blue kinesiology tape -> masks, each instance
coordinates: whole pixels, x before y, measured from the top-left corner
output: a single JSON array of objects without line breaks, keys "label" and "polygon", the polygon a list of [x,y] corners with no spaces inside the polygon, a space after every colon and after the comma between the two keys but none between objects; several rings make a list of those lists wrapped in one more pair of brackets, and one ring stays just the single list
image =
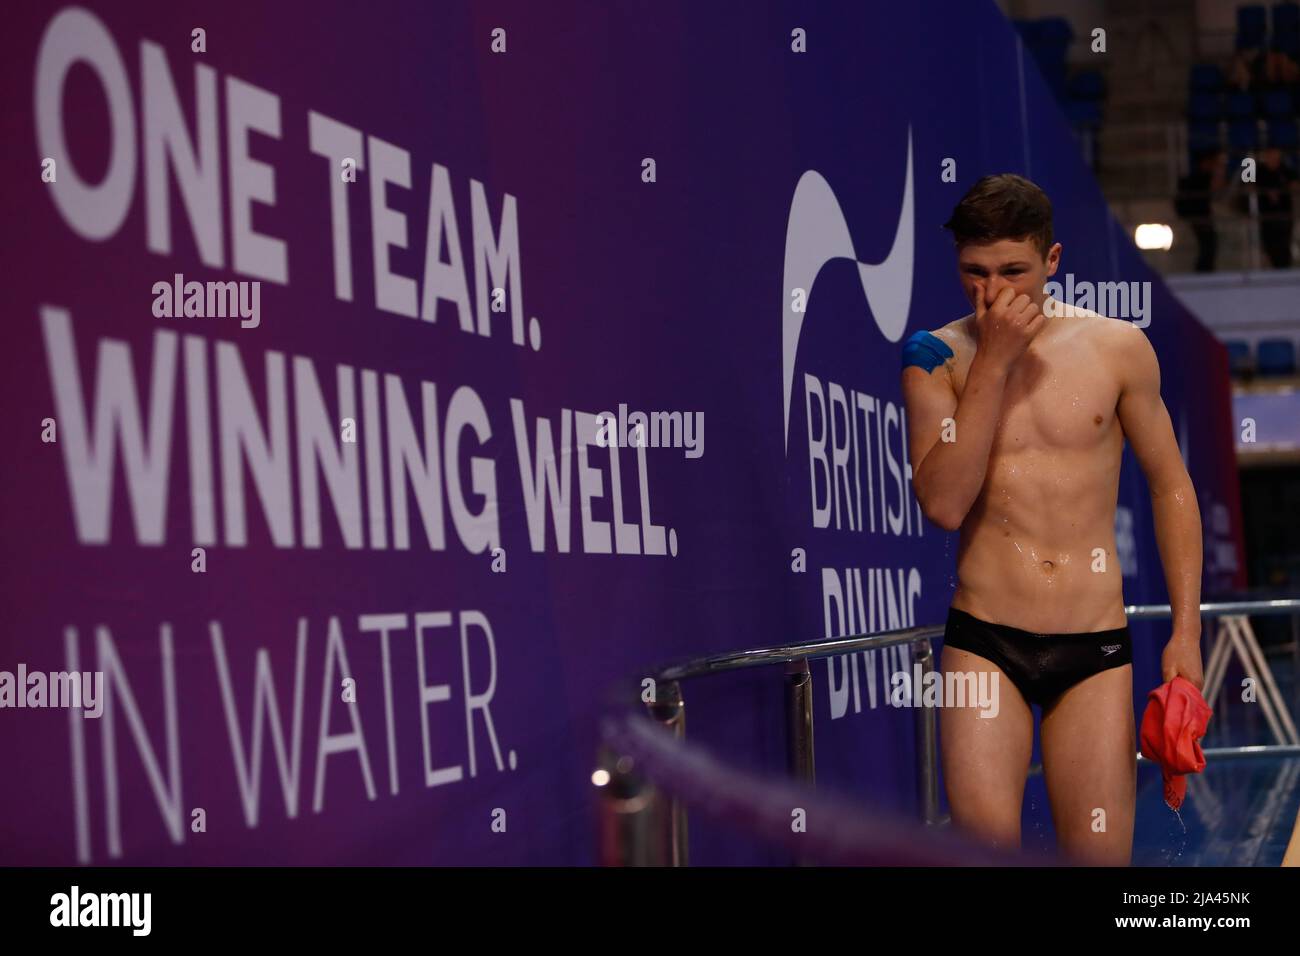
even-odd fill
[{"label": "blue kinesiology tape", "polygon": [[950,347],[940,339],[927,331],[918,331],[906,340],[902,352],[902,368],[905,369],[910,366],[918,366],[927,373],[931,373],[935,367],[942,364],[954,354]]}]

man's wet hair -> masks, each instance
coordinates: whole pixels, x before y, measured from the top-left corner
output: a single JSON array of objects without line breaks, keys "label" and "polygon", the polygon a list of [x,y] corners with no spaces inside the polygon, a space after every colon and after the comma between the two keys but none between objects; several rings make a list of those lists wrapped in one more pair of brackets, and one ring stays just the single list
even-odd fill
[{"label": "man's wet hair", "polygon": [[1050,200],[1041,188],[1026,178],[1013,174],[997,174],[983,177],[973,185],[953,210],[952,216],[943,227],[952,233],[957,247],[969,244],[986,244],[1001,240],[1032,241],[1045,259],[1053,243],[1052,208]]}]

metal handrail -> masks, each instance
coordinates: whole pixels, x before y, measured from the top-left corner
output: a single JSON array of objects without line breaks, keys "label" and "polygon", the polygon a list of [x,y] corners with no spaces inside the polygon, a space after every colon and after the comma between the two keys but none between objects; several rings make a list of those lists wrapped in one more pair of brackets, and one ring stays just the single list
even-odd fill
[{"label": "metal handrail", "polygon": [[[746,832],[770,847],[783,848],[802,863],[863,866],[1051,866],[1057,862],[1012,849],[992,849],[968,835],[919,826],[888,809],[867,806],[843,794],[813,789],[796,780],[786,780],[735,765],[688,741],[677,740],[633,712],[604,717],[600,727],[605,754],[601,860],[608,865],[663,865],[673,860],[673,848],[665,838],[663,793],[670,793],[710,820]],[[807,826],[791,825],[796,813]]]},{"label": "metal handrail", "polygon": [[816,658],[898,645],[943,636],[944,626],[933,625],[892,631],[824,639],[779,646],[729,652],[699,658],[652,671],[659,680],[673,681],[760,665],[792,662],[804,658]]},{"label": "metal handrail", "polygon": [[[813,733],[812,683],[809,659],[910,644],[924,675],[934,670],[933,639],[943,635],[944,626],[932,625],[871,634],[852,635],[709,655],[649,670],[656,677],[648,708],[650,715],[682,739],[685,729],[685,705],[679,682],[686,679],[761,665],[785,663],[785,704],[787,720],[787,755],[790,776],[810,784],[815,784]],[[646,800],[609,802],[609,833],[625,832],[628,820],[616,825],[610,821],[627,814],[627,806],[637,806],[636,817],[651,815],[660,822],[664,859],[676,865],[685,865],[688,859],[686,816],[682,802],[675,795],[664,808]],[[916,708],[918,765],[917,780],[922,820],[928,825],[939,823],[937,723],[933,707]],[[1210,618],[1240,615],[1300,615],[1300,598],[1207,602],[1199,605],[1200,616]],[[1173,616],[1170,604],[1124,607],[1126,618],[1135,621],[1163,619]],[[1294,752],[1294,747],[1251,746],[1213,749],[1216,756],[1245,756]],[[607,796],[614,797],[618,788],[606,787]]]},{"label": "metal handrail", "polygon": [[[1300,613],[1300,599],[1276,599],[1272,600],[1253,600],[1204,603],[1200,605],[1200,615],[1208,617],[1248,614],[1263,616]],[[1171,605],[1165,604],[1126,607],[1125,611],[1127,618],[1139,620],[1162,619],[1171,616]]]},{"label": "metal handrail", "polygon": [[[944,628],[941,624],[889,631],[815,640],[771,647],[731,651],[697,658],[649,671],[659,680],[674,681],[761,665],[792,662],[804,658],[817,658],[899,645],[943,636]],[[1240,614],[1270,615],[1300,613],[1300,599],[1213,602],[1200,604],[1200,616],[1211,617]],[[1125,614],[1129,620],[1152,620],[1172,617],[1171,605],[1126,605]]]}]

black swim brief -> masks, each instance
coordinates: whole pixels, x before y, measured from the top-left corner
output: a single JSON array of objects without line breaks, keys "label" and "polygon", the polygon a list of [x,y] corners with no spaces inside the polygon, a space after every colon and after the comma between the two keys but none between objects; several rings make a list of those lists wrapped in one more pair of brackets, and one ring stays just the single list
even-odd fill
[{"label": "black swim brief", "polygon": [[1132,663],[1131,640],[1128,627],[1092,632],[1043,634],[981,620],[958,608],[950,608],[945,629],[944,646],[958,648],[980,656],[997,665],[1014,684],[1028,703],[1043,706],[1071,687],[1094,674]]}]

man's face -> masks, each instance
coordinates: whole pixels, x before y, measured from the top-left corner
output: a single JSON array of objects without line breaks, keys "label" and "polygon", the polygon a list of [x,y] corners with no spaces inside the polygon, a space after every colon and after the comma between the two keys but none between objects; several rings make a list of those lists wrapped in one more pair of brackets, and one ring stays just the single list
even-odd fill
[{"label": "man's face", "polygon": [[1059,263],[1061,246],[1058,242],[1050,248],[1045,260],[1033,241],[1004,239],[986,244],[968,244],[961,246],[958,252],[959,275],[968,301],[974,305],[978,289],[982,285],[986,306],[991,306],[1003,288],[1012,288],[1015,295],[1025,294],[1041,308],[1046,295],[1044,288],[1048,278],[1056,273]]}]

